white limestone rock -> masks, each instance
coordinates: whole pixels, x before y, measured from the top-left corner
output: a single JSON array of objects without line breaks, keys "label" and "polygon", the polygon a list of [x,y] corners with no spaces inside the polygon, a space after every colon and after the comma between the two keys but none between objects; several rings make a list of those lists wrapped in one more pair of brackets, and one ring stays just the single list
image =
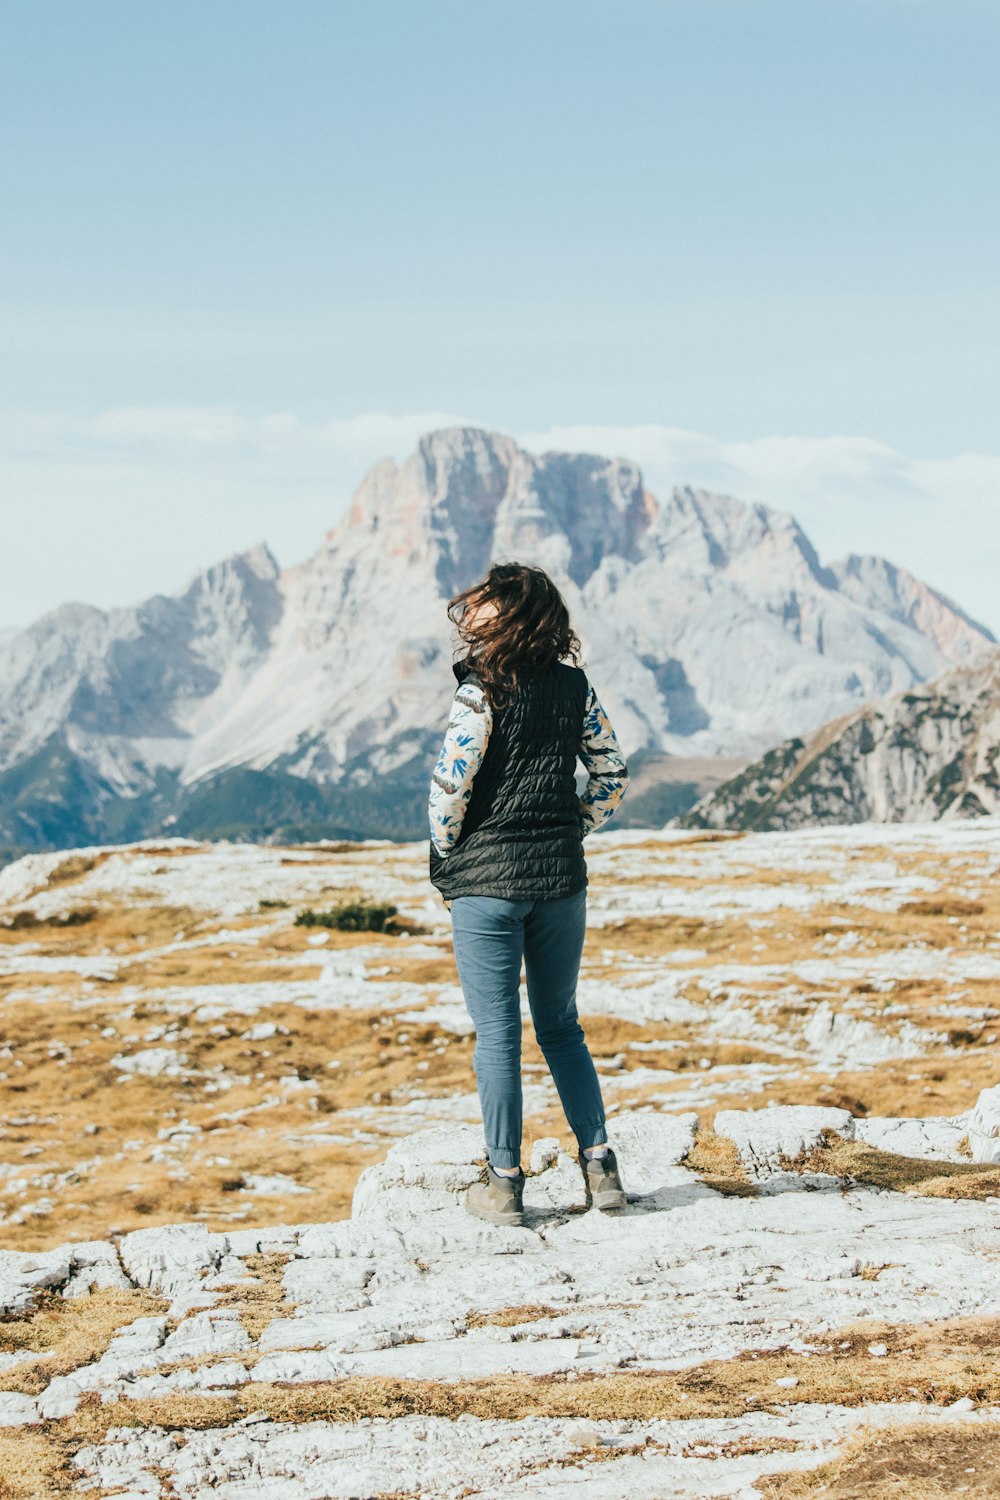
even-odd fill
[{"label": "white limestone rock", "polygon": [[827,1001],[822,1001],[815,1009],[803,1030],[804,1038],[818,1060],[829,1066],[867,1066],[885,1058],[921,1055],[932,1042],[943,1041],[943,1036],[906,1023],[900,1026],[897,1034],[888,1033],[862,1018],[833,1010]]},{"label": "white limestone rock", "polygon": [[[184,1392],[252,1392],[258,1381],[310,1382],[356,1376],[436,1379],[675,1368],[817,1337],[863,1318],[899,1323],[1000,1313],[994,1273],[995,1205],[894,1194],[800,1192],[790,1213],[788,1196],[723,1197],[679,1165],[693,1140],[696,1118],[635,1110],[610,1117],[607,1130],[633,1201],[623,1216],[535,1209],[525,1230],[502,1229],[474,1219],[461,1208],[464,1181],[483,1147],[478,1131],[426,1130],[401,1141],[362,1194],[359,1220],[212,1235],[188,1225],[141,1231],[123,1242],[123,1258],[137,1280],[173,1295],[178,1324],[164,1316],[140,1317],[119,1331],[100,1360],[51,1382],[39,1398],[0,1404],[0,1411],[30,1421],[71,1415],[84,1392],[157,1398]],[[157,1430],[115,1429],[75,1457],[80,1476],[95,1489],[159,1500],[166,1483],[181,1500],[217,1493],[247,1500],[300,1500],[383,1492],[401,1483],[445,1498],[472,1484],[484,1493],[570,1495],[589,1483],[603,1493],[644,1497],[749,1493],[765,1462],[788,1468],[789,1455],[760,1444],[733,1460],[718,1454],[749,1436],[794,1435],[812,1456],[817,1433],[871,1413],[803,1406],[784,1413],[748,1413],[712,1422],[593,1422],[576,1431],[565,1419],[530,1418],[508,1423],[409,1417],[352,1423],[275,1423],[262,1419],[177,1436]],[[291,1257],[284,1273],[288,1302],[263,1332],[256,1361],[241,1357],[249,1342],[235,1309],[196,1305],[205,1283],[230,1274],[270,1233]],[[762,1162],[813,1143],[822,1129],[850,1130],[845,1111],[789,1109],[723,1112],[715,1123]],[[50,1256],[9,1255],[6,1270],[14,1279],[74,1266],[74,1246]],[[613,1457],[597,1471],[575,1461],[596,1435],[602,1447],[652,1440],[643,1455]],[[553,1188],[575,1157],[567,1151],[531,1181]],[[496,1324],[473,1317],[516,1307],[538,1309]],[[874,1282],[858,1274],[865,1264],[893,1262]],[[719,1451],[711,1460],[684,1456],[700,1441]],[[204,1365],[202,1354],[222,1351],[223,1359]],[[894,1403],[891,1421],[913,1415]]]},{"label": "white limestone rock", "polygon": [[340,1310],[347,1311],[366,1305],[369,1299],[365,1290],[374,1273],[367,1260],[348,1255],[333,1257],[311,1253],[308,1235],[304,1236],[296,1257],[289,1261],[282,1276],[285,1298],[303,1312],[315,1306],[328,1307],[333,1299]]},{"label": "white limestone rock", "polygon": [[618,1160],[620,1176],[627,1195],[653,1196],[670,1178],[668,1170],[683,1161],[693,1144],[698,1125],[698,1116],[694,1112],[672,1115],[639,1110],[617,1113],[608,1120],[607,1129],[609,1140]]},{"label": "white limestone rock", "polygon": [[344,1362],[326,1349],[306,1350],[297,1349],[292,1351],[278,1351],[264,1355],[250,1368],[248,1378],[252,1383],[268,1383],[274,1381],[306,1382],[328,1380],[341,1376],[346,1373]]},{"label": "white limestone rock", "polygon": [[76,1370],[70,1375],[54,1377],[37,1401],[39,1413],[45,1419],[56,1419],[74,1414],[83,1392],[120,1393],[138,1370],[163,1358],[160,1352],[166,1338],[167,1318],[160,1316],[142,1316],[119,1330],[100,1359]]},{"label": "white limestone rock", "polygon": [[[204,1226],[197,1224],[177,1224],[134,1231],[123,1238],[120,1247],[121,1261],[127,1273],[136,1285],[168,1295],[176,1295],[200,1289],[204,1276],[217,1271],[228,1248],[227,1236],[210,1234]],[[246,1268],[240,1265],[240,1274],[246,1275]]]},{"label": "white limestone rock", "polygon": [[30,1396],[15,1392],[0,1392],[0,1427],[21,1427],[37,1423],[40,1419],[36,1401]]},{"label": "white limestone rock", "polygon": [[532,1145],[529,1162],[531,1173],[540,1173],[554,1164],[558,1159],[560,1148],[559,1139],[552,1137],[547,1137],[536,1140]]},{"label": "white limestone rock", "polygon": [[186,1318],[164,1342],[160,1351],[162,1358],[169,1361],[246,1350],[252,1342],[239,1319],[238,1308],[227,1308],[200,1311]]},{"label": "white limestone rock", "polygon": [[486,1160],[486,1151],[481,1128],[469,1125],[446,1125],[416,1132],[392,1145],[383,1162],[361,1173],[352,1202],[352,1219],[365,1219],[388,1188],[415,1187],[435,1195],[456,1195],[477,1179]]},{"label": "white limestone rock", "polygon": [[343,1220],[330,1225],[319,1224],[306,1226],[271,1226],[263,1228],[251,1228],[227,1231],[225,1238],[229,1253],[237,1257],[261,1253],[290,1253],[306,1235],[313,1237],[338,1232],[342,1235],[348,1232],[348,1223]]},{"label": "white limestone rock", "polygon": [[460,1247],[471,1250],[503,1243],[515,1253],[524,1248],[525,1228],[492,1225],[467,1213],[463,1200],[466,1188],[483,1175],[487,1155],[480,1127],[456,1124],[419,1131],[392,1146],[383,1162],[364,1169],[357,1182],[352,1202],[351,1251],[378,1257],[396,1250],[420,1254],[446,1253]]},{"label": "white limestone rock", "polygon": [[37,1407],[39,1415],[43,1420],[57,1420],[71,1415],[75,1412],[85,1387],[74,1375],[55,1377],[37,1399]]},{"label": "white limestone rock", "polygon": [[121,1266],[114,1245],[101,1241],[88,1241],[71,1246],[70,1276],[63,1288],[63,1295],[67,1297],[86,1296],[98,1288],[127,1289],[131,1284]]},{"label": "white limestone rock", "polygon": [[868,1117],[855,1119],[855,1138],[876,1149],[914,1158],[959,1162],[968,1159],[958,1148],[969,1132],[967,1114],[954,1117],[926,1118]]},{"label": "white limestone rock", "polygon": [[537,1175],[526,1178],[523,1199],[524,1209],[544,1214],[549,1214],[583,1210],[586,1206],[586,1191],[582,1172],[576,1156],[567,1152],[559,1151],[555,1161]]},{"label": "white limestone rock", "polygon": [[848,1111],[843,1109],[811,1106],[776,1106],[770,1108],[746,1111],[724,1110],[716,1114],[714,1125],[715,1133],[735,1143],[745,1167],[754,1175],[766,1177],[780,1170],[780,1159],[794,1160],[819,1145],[824,1131],[831,1131],[847,1140],[855,1139],[855,1119]]},{"label": "white limestone rock", "polygon": [[66,1246],[52,1251],[39,1253],[22,1253],[0,1250],[0,1317],[22,1312],[31,1307],[38,1289],[62,1287],[69,1279],[73,1263],[73,1247]]},{"label": "white limestone rock", "polygon": [[1000,1085],[996,1085],[981,1092],[969,1116],[968,1123],[969,1143],[973,1161],[981,1163],[1000,1163]]},{"label": "white limestone rock", "polygon": [[187,1057],[171,1047],[149,1047],[127,1055],[117,1055],[110,1060],[110,1064],[123,1074],[148,1077],[174,1077],[182,1075],[186,1069]]}]

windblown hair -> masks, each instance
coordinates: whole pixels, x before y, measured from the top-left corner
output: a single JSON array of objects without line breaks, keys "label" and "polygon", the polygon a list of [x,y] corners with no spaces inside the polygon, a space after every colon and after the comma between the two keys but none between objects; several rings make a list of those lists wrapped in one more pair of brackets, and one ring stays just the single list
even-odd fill
[{"label": "windblown hair", "polygon": [[[492,707],[501,707],[516,689],[522,672],[543,669],[567,656],[578,664],[582,644],[570,624],[568,609],[558,588],[543,569],[514,562],[494,563],[482,580],[452,597],[446,609],[473,661]],[[463,622],[468,607],[493,602],[497,613]]]}]

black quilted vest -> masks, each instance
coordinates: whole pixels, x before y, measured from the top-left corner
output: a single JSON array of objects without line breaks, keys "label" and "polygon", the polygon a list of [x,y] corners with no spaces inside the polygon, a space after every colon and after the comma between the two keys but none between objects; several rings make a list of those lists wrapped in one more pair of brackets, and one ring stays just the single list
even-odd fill
[{"label": "black quilted vest", "polygon": [[[488,895],[516,901],[574,895],[588,884],[583,844],[583,821],[575,779],[589,679],[581,667],[557,662],[549,667],[522,669],[518,687],[504,706],[493,709],[493,726],[482,763],[476,773],[457,843],[445,857],[430,844],[429,877],[445,900],[468,895]],[[458,682],[475,673],[468,660],[452,663]]]}]

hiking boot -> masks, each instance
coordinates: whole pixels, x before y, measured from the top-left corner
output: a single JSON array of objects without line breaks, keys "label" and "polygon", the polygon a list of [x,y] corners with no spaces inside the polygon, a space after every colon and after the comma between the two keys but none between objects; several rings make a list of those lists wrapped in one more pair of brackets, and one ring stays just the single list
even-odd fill
[{"label": "hiking boot", "polygon": [[583,1174],[588,1208],[592,1206],[604,1211],[615,1211],[626,1208],[628,1201],[620,1180],[615,1152],[609,1147],[606,1155],[598,1158],[587,1158],[581,1149],[578,1153],[578,1158]]},{"label": "hiking boot", "polygon": [[472,1183],[465,1194],[465,1205],[468,1212],[489,1222],[519,1226],[524,1224],[522,1196],[525,1182],[525,1174],[521,1168],[516,1176],[504,1176],[496,1173],[487,1162],[487,1180]]}]

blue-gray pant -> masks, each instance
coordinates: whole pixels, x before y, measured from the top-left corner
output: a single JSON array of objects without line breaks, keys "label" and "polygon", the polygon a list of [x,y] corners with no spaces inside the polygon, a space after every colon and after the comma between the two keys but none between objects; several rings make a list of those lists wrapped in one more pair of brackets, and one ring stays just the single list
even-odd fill
[{"label": "blue-gray pant", "polygon": [[576,1008],[576,987],[586,925],[586,888],[571,896],[517,901],[485,896],[455,897],[451,905],[454,953],[465,1000],[477,1033],[472,1064],[476,1075],[489,1160],[494,1167],[514,1167],[520,1164],[522,1125],[520,975],[523,955],[529,1005],[537,1040],[551,1072],[569,1124],[581,1149],[607,1141],[606,1122],[600,1086]]}]

